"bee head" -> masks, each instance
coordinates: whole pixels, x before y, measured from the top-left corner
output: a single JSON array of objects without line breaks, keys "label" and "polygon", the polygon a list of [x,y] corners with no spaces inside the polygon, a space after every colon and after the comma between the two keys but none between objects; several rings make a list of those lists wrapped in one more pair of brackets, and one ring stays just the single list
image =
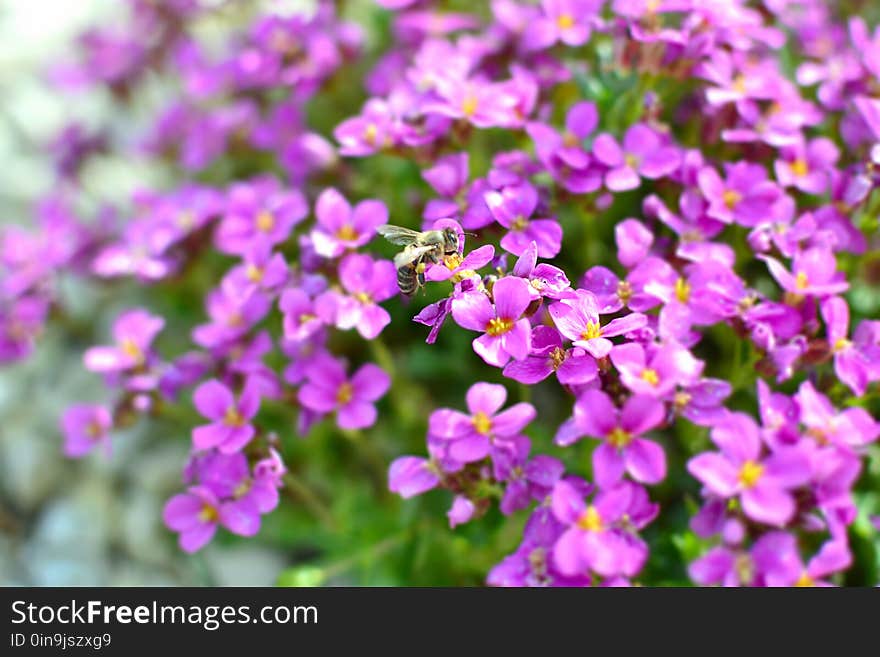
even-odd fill
[{"label": "bee head", "polygon": [[447,246],[447,250],[453,250],[457,251],[459,247],[459,237],[458,233],[453,227],[448,227],[443,229],[444,240]]}]

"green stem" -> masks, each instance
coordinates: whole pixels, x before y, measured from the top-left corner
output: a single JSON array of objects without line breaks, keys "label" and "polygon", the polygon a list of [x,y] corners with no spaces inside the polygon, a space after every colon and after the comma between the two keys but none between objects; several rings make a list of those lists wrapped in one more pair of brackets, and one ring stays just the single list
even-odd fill
[{"label": "green stem", "polygon": [[288,472],[283,479],[285,485],[290,492],[302,502],[309,512],[321,521],[325,528],[331,531],[336,531],[336,523],[331,511],[321,499],[303,482],[292,474]]},{"label": "green stem", "polygon": [[346,439],[350,441],[362,455],[369,466],[374,478],[376,486],[380,494],[387,495],[386,476],[388,465],[386,457],[377,449],[375,442],[370,440],[361,430],[356,429],[352,430],[343,430],[342,432]]},{"label": "green stem", "polygon": [[324,569],[324,573],[327,578],[333,577],[345,572],[355,566],[365,558],[373,559],[380,557],[396,548],[401,543],[409,539],[415,530],[415,528],[410,528],[367,547],[353,555],[330,565]]}]

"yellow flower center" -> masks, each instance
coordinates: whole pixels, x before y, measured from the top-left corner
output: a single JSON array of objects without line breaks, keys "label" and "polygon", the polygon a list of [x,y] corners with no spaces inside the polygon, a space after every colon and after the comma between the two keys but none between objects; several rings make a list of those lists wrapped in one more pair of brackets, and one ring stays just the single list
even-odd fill
[{"label": "yellow flower center", "polygon": [[219,514],[216,508],[209,504],[205,504],[202,508],[198,515],[199,520],[204,523],[216,523],[219,519]]},{"label": "yellow flower center", "polygon": [[363,304],[371,304],[373,300],[370,295],[365,292],[360,292],[354,295],[357,300]]},{"label": "yellow flower center", "polygon": [[742,199],[742,195],[738,192],[734,190],[727,190],[722,194],[722,199],[724,204],[729,210],[733,210],[739,203]]},{"label": "yellow flower center", "polygon": [[528,225],[528,219],[522,215],[518,215],[515,219],[511,226],[511,230],[516,231],[521,231],[525,229]]},{"label": "yellow flower center", "polygon": [[238,312],[233,312],[227,318],[226,322],[228,327],[236,328],[244,325],[245,321],[243,316]]},{"label": "yellow flower center", "polygon": [[248,280],[254,283],[258,283],[262,281],[264,275],[264,271],[263,269],[252,264],[248,264],[246,268],[246,276]]},{"label": "yellow flower center", "polygon": [[590,504],[578,519],[576,523],[580,529],[591,532],[600,532],[603,528],[603,521],[600,514],[594,506]]},{"label": "yellow flower center", "polygon": [[229,426],[236,427],[240,427],[246,425],[246,420],[236,408],[230,406],[227,410],[224,416],[224,423]]},{"label": "yellow flower center", "polygon": [[794,586],[797,587],[811,587],[815,586],[815,582],[811,576],[805,571],[804,571],[795,583]]},{"label": "yellow flower center", "polygon": [[840,352],[850,347],[852,343],[846,338],[840,338],[833,344],[833,351],[836,353]]},{"label": "yellow flower center", "polygon": [[809,166],[806,160],[802,158],[799,158],[791,163],[790,167],[793,174],[798,177],[803,177],[809,174]]},{"label": "yellow flower center", "polygon": [[138,364],[144,361],[144,356],[142,351],[136,342],[126,337],[121,343],[120,347],[124,354],[135,360]]},{"label": "yellow flower center", "polygon": [[249,478],[241,482],[233,491],[233,496],[235,499],[239,499],[245,495],[251,490],[251,482]]},{"label": "yellow flower center", "polygon": [[688,303],[691,293],[691,287],[685,278],[679,277],[676,282],[674,292],[677,300],[682,303]]},{"label": "yellow flower center", "polygon": [[625,430],[619,427],[615,427],[608,435],[607,438],[608,442],[614,447],[619,449],[627,446],[632,440],[633,436]]},{"label": "yellow flower center", "polygon": [[746,488],[751,488],[755,486],[763,475],[764,469],[764,465],[748,459],[742,466],[738,478],[740,483]]},{"label": "yellow flower center", "polygon": [[682,409],[689,404],[693,397],[689,393],[682,391],[680,391],[675,394],[674,399],[674,404],[678,409]]},{"label": "yellow flower center", "polygon": [[256,227],[260,232],[269,233],[275,226],[275,218],[272,213],[264,210],[259,213],[256,219]]},{"label": "yellow flower center", "polygon": [[557,17],[557,25],[560,30],[566,30],[570,29],[574,26],[575,22],[573,16],[569,14],[562,14]]},{"label": "yellow flower center", "polygon": [[515,323],[513,319],[505,318],[493,318],[488,323],[486,329],[486,333],[491,336],[498,336],[506,333],[512,330]]},{"label": "yellow flower center", "polygon": [[91,420],[88,424],[86,428],[86,434],[90,439],[95,440],[99,439],[103,433],[103,427],[95,420]]},{"label": "yellow flower center", "polygon": [[601,337],[602,335],[602,328],[598,322],[588,322],[588,323],[584,331],[581,335],[581,339],[588,340]]},{"label": "yellow flower center", "polygon": [[751,558],[748,554],[741,554],[736,557],[734,568],[741,584],[750,584],[754,578],[755,572],[755,568]]},{"label": "yellow flower center", "polygon": [[339,404],[342,405],[346,404],[352,400],[353,396],[353,387],[350,382],[346,382],[341,384],[337,392],[336,399]]},{"label": "yellow flower center", "polygon": [[745,93],[746,89],[746,79],[744,75],[740,73],[736,75],[733,81],[732,86],[735,91],[740,94]]},{"label": "yellow flower center", "polygon": [[471,420],[475,430],[482,435],[487,435],[491,432],[492,424],[492,420],[485,412],[479,411],[473,416]]},{"label": "yellow flower center", "polygon": [[550,357],[554,370],[557,370],[565,360],[566,354],[565,350],[560,347],[557,347],[551,352]]},{"label": "yellow flower center", "polygon": [[656,387],[659,383],[660,379],[659,375],[657,371],[653,369],[648,368],[641,371],[640,378],[649,384]]},{"label": "yellow flower center", "polygon": [[377,126],[371,123],[365,128],[363,138],[366,143],[371,146],[375,145],[376,140],[378,132]]},{"label": "yellow flower center", "polygon": [[796,276],[795,285],[797,289],[802,290],[806,289],[809,285],[808,275],[804,272],[799,272]]},{"label": "yellow flower center", "polygon": [[466,96],[461,105],[461,110],[463,114],[467,117],[472,117],[476,112],[478,108],[479,101],[475,95],[471,94],[471,95]]},{"label": "yellow flower center", "polygon": [[456,253],[445,256],[444,260],[444,264],[448,269],[453,270],[457,268],[462,263],[463,259],[459,254]]},{"label": "yellow flower center", "polygon": [[640,161],[637,155],[631,154],[626,154],[624,159],[627,166],[634,169],[638,168]]},{"label": "yellow flower center", "polygon": [[826,429],[821,428],[817,427],[810,427],[804,434],[812,438],[819,444],[824,446],[829,444],[829,438]]},{"label": "yellow flower center", "polygon": [[180,229],[184,230],[188,230],[192,228],[195,224],[195,218],[192,212],[188,211],[183,211],[178,214],[177,219],[177,224]]},{"label": "yellow flower center", "polygon": [[298,316],[298,320],[300,324],[304,324],[317,318],[317,316],[313,314],[308,313],[304,313]]},{"label": "yellow flower center", "polygon": [[337,230],[336,235],[337,238],[342,241],[352,241],[356,240],[358,236],[356,231],[353,226],[349,224],[345,224]]},{"label": "yellow flower center", "polygon": [[580,139],[574,134],[568,131],[566,131],[562,137],[563,145],[570,148],[575,147],[580,145]]},{"label": "yellow flower center", "polygon": [[616,293],[620,301],[625,304],[632,298],[633,292],[631,284],[627,281],[620,281],[618,284]]}]

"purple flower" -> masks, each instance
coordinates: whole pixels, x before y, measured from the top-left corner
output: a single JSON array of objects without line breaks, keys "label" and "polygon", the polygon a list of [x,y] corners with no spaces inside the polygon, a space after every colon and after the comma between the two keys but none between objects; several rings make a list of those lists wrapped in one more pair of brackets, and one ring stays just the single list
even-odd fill
[{"label": "purple flower", "polygon": [[274,291],[286,282],[289,274],[289,268],[282,253],[273,253],[269,241],[257,240],[245,255],[242,263],[229,271],[226,276],[232,288],[241,290],[243,294],[247,294],[255,290]]},{"label": "purple flower", "polygon": [[461,279],[475,275],[476,271],[488,264],[494,257],[495,251],[493,245],[485,245],[472,251],[463,258],[457,254],[446,256],[442,262],[430,265],[424,274],[427,281],[441,281],[451,279],[455,282]]},{"label": "purple flower", "polygon": [[356,328],[362,337],[369,340],[378,336],[391,319],[387,311],[377,304],[397,294],[397,272],[392,262],[387,260],[374,261],[369,255],[351,253],[339,263],[339,278],[346,295],[332,290],[321,294],[315,301],[316,312],[323,322],[334,325],[343,330]]},{"label": "purple flower", "polygon": [[705,485],[710,492],[724,499],[738,496],[745,514],[756,521],[775,526],[783,526],[791,520],[796,510],[795,501],[790,491],[806,482],[811,475],[809,459],[798,447],[781,448],[766,457],[762,455],[762,441],[759,429],[750,417],[741,413],[732,413],[721,423],[714,428],[711,434],[712,440],[721,449],[720,453],[706,452],[692,458],[688,463],[688,471]]},{"label": "purple flower", "polygon": [[308,214],[308,206],[304,197],[299,191],[281,191],[276,181],[269,178],[258,180],[252,183],[240,183],[232,186],[229,192],[227,211],[218,228],[215,239],[216,246],[222,252],[242,255],[248,253],[256,243],[262,241],[272,245],[279,244],[288,238],[294,226],[301,222]]},{"label": "purple flower", "polygon": [[574,408],[574,425],[583,433],[591,437],[605,440],[593,453],[593,470],[596,481],[601,488],[608,488],[618,483],[626,471],[638,482],[653,484],[660,482],[666,476],[666,462],[664,450],[657,443],[638,437],[662,424],[665,418],[664,405],[653,398],[642,395],[636,395],[628,399],[622,409],[618,410],[606,394],[597,390],[587,390],[578,399]]},{"label": "purple flower", "polygon": [[495,84],[480,80],[467,79],[444,75],[435,80],[434,91],[437,95],[437,101],[425,103],[422,109],[426,114],[435,114],[453,119],[465,120],[479,128],[501,127],[518,124],[518,117],[515,110],[519,99],[501,84]]},{"label": "purple flower", "polygon": [[560,480],[564,472],[564,466],[561,461],[546,455],[538,455],[529,460],[530,441],[525,436],[516,436],[511,439],[498,443],[492,453],[493,473],[496,480],[506,482],[505,492],[499,506],[501,512],[508,516],[518,510],[527,508],[533,500],[543,500],[550,494],[556,482]]},{"label": "purple flower", "polygon": [[413,321],[431,327],[431,329],[425,341],[428,345],[435,343],[443,324],[451,309],[452,299],[447,297],[437,302],[430,304],[424,308],[413,318]]},{"label": "purple flower", "polygon": [[323,322],[318,316],[314,302],[305,291],[299,288],[289,288],[283,292],[279,301],[279,307],[283,314],[283,325],[285,338],[292,341],[303,341],[313,335],[323,326]]},{"label": "purple flower", "polygon": [[643,346],[637,343],[629,343],[613,347],[610,353],[611,361],[620,373],[622,383],[635,394],[643,394],[659,399],[666,398],[677,386],[690,384],[698,379],[702,371],[702,362],[695,359],[687,349],[676,343],[669,343],[657,346],[649,356]]},{"label": "purple flower", "polygon": [[327,188],[319,195],[315,208],[317,223],[316,227],[310,234],[316,253],[326,258],[336,258],[349,249],[354,249],[367,243],[373,237],[378,226],[388,222],[388,210],[383,202],[376,200],[363,200],[353,208],[336,188]]},{"label": "purple flower", "polygon": [[615,225],[615,239],[618,249],[618,259],[624,267],[630,268],[643,261],[649,252],[654,240],[654,235],[643,223],[636,219],[626,219]]},{"label": "purple flower", "polygon": [[592,149],[595,158],[609,169],[605,175],[605,184],[610,191],[624,191],[638,188],[641,183],[640,178],[657,179],[669,175],[680,166],[681,156],[679,149],[668,144],[666,139],[647,125],[639,123],[631,126],[625,133],[622,146],[608,133],[599,134],[594,141]]},{"label": "purple flower", "polygon": [[832,586],[822,579],[833,573],[846,569],[852,563],[852,556],[845,540],[833,539],[825,543],[814,557],[805,566],[798,551],[796,539],[791,533],[777,531],[765,534],[756,542],[752,550],[752,556],[757,567],[763,575],[765,585],[773,587],[793,587]]},{"label": "purple flower", "polygon": [[792,261],[792,271],[790,272],[777,260],[768,256],[760,255],[756,257],[765,261],[771,274],[781,286],[785,290],[800,298],[807,296],[825,297],[841,293],[847,290],[849,286],[842,272],[837,272],[837,264],[835,256],[829,249],[821,247],[813,247],[796,253]]},{"label": "purple flower", "polygon": [[389,470],[389,490],[398,494],[405,499],[421,494],[438,486],[441,481],[436,464],[426,458],[411,456],[406,456],[395,459],[391,464]]},{"label": "purple flower", "polygon": [[238,451],[251,441],[256,431],[251,421],[258,412],[260,403],[260,392],[256,379],[248,379],[237,401],[231,390],[218,380],[212,379],[200,385],[196,390],[193,398],[196,408],[201,415],[212,421],[210,424],[198,426],[192,430],[193,448],[200,450],[216,448],[221,452],[227,454]]},{"label": "purple flower", "polygon": [[868,384],[875,376],[876,363],[880,363],[880,347],[866,343],[862,340],[851,341],[848,336],[849,326],[849,307],[845,300],[840,297],[834,296],[823,301],[820,307],[822,316],[826,324],[826,333],[829,345],[834,356],[834,369],[839,379],[851,388],[854,394],[860,396],[864,394]]},{"label": "purple flower", "polygon": [[524,384],[533,384],[545,379],[555,372],[561,385],[583,385],[595,380],[598,375],[598,369],[595,359],[582,348],[564,349],[560,334],[556,329],[546,326],[537,326],[532,331],[530,356],[520,361],[511,361],[504,368],[503,375]]},{"label": "purple flower", "polygon": [[497,281],[492,288],[493,304],[485,293],[478,291],[468,292],[453,300],[452,311],[455,321],[464,328],[485,333],[473,341],[474,351],[489,364],[502,368],[512,356],[515,360],[523,360],[530,351],[531,331],[529,320],[521,317],[531,300],[526,281],[520,278],[508,276]]},{"label": "purple flower", "polygon": [[377,413],[374,403],[388,392],[391,382],[387,374],[375,364],[365,364],[348,379],[343,361],[327,356],[321,356],[310,363],[306,369],[306,380],[298,392],[299,402],[308,409],[317,413],[324,414],[335,411],[338,426],[343,429],[359,429],[372,426],[376,421]]},{"label": "purple flower", "polygon": [[537,265],[538,248],[536,242],[533,241],[520,256],[513,268],[512,274],[528,280],[531,295],[533,299],[539,299],[545,297],[556,299],[562,298],[570,288],[570,282],[563,271],[557,267],[544,263]]},{"label": "purple flower", "polygon": [[810,381],[806,381],[801,384],[796,397],[801,422],[807,429],[806,434],[816,440],[819,445],[831,444],[849,452],[857,452],[880,437],[880,424],[874,420],[866,409],[857,407],[849,408],[841,412],[837,411],[826,397],[818,392]]},{"label": "purple flower", "polygon": [[772,181],[768,180],[764,167],[744,161],[734,164],[726,165],[726,180],[722,179],[713,167],[704,167],[698,174],[698,185],[709,206],[707,213],[709,217],[725,223],[737,223],[744,226],[751,227],[774,216],[774,207],[781,196],[781,191]]},{"label": "purple flower", "polygon": [[195,327],[192,332],[193,340],[199,345],[206,348],[216,348],[239,338],[245,334],[271,310],[271,299],[261,291],[248,292],[235,289],[228,283],[209,292],[206,299],[206,306],[211,322]]},{"label": "purple flower", "polygon": [[469,499],[462,495],[457,495],[454,499],[451,507],[447,513],[450,529],[455,527],[460,524],[464,524],[472,519],[476,510],[474,503]]},{"label": "purple flower", "polygon": [[640,570],[647,556],[647,547],[644,542],[634,536],[628,536],[616,527],[629,511],[633,500],[633,485],[624,483],[612,489],[599,492],[592,504],[586,504],[582,494],[566,480],[556,482],[552,495],[552,508],[555,518],[566,526],[564,533],[558,538],[553,550],[554,563],[564,575],[574,575],[592,571],[607,577],[618,575],[633,576]]},{"label": "purple flower", "polygon": [[112,415],[108,409],[101,405],[77,404],[70,407],[65,411],[61,421],[61,427],[64,434],[64,452],[66,456],[73,458],[81,457],[100,445],[109,453],[110,446],[109,437],[109,431],[113,425]]},{"label": "purple flower", "polygon": [[109,373],[129,371],[144,367],[149,361],[151,354],[150,347],[154,339],[164,326],[165,322],[162,317],[152,315],[144,309],[134,309],[121,314],[114,323],[112,332],[115,345],[92,347],[85,352],[84,361],[86,368],[92,371],[103,373]]},{"label": "purple flower", "polygon": [[531,22],[526,28],[523,38],[526,48],[530,50],[543,50],[560,41],[569,46],[581,46],[589,40],[591,33],[591,28],[598,20],[603,0],[542,0],[543,17]]},{"label": "purple flower", "polygon": [[163,511],[163,520],[169,528],[179,533],[179,545],[185,552],[193,553],[199,550],[211,540],[216,532],[217,526],[221,525],[231,532],[243,536],[253,536],[259,531],[260,521],[259,511],[253,501],[245,499],[222,502],[206,487],[199,486],[190,488],[187,493],[176,495],[167,502]]},{"label": "purple flower", "polygon": [[423,215],[425,219],[431,221],[442,218],[456,217],[460,210],[458,198],[466,189],[469,177],[469,157],[467,151],[448,155],[438,158],[434,166],[422,170],[422,176],[442,198],[428,201]]},{"label": "purple flower", "polygon": [[588,102],[580,102],[572,106],[566,114],[565,131],[561,135],[549,125],[536,122],[527,123],[526,130],[535,145],[535,152],[541,164],[563,188],[573,193],[580,194],[595,192],[602,185],[602,172],[599,166],[594,166],[593,159],[583,146],[584,140],[590,136],[598,124],[598,112],[594,103]]},{"label": "purple flower", "polygon": [[705,378],[686,386],[674,395],[674,402],[675,411],[695,424],[702,426],[713,426],[729,412],[723,406],[724,400],[729,397],[732,392],[732,386],[726,380]]},{"label": "purple flower", "polygon": [[822,194],[828,189],[830,182],[830,172],[834,167],[840,155],[838,148],[832,141],[826,138],[817,138],[807,143],[785,148],[780,151],[781,158],[776,160],[774,164],[776,177],[780,184],[786,187],[793,186],[804,192],[812,194]]},{"label": "purple flower", "polygon": [[373,154],[379,151],[392,147],[397,140],[398,122],[387,102],[378,98],[372,98],[365,104],[361,114],[345,120],[334,129],[334,137],[340,144],[340,155],[352,157],[361,157]]},{"label": "purple flower", "polygon": [[633,313],[613,320],[604,326],[600,325],[598,301],[594,294],[586,290],[577,289],[574,296],[553,304],[549,308],[549,312],[560,333],[565,337],[573,341],[574,346],[583,348],[597,359],[607,356],[613,345],[608,338],[629,333],[647,325],[647,317],[640,313]]},{"label": "purple flower", "polygon": [[507,397],[507,390],[502,385],[483,383],[476,383],[469,388],[466,397],[468,414],[450,409],[440,409],[432,413],[429,419],[429,434],[448,442],[448,457],[463,463],[479,461],[488,455],[494,441],[517,435],[536,415],[535,407],[527,403],[519,403],[504,411],[499,412]]},{"label": "purple flower", "polygon": [[485,202],[496,221],[510,231],[501,239],[501,247],[517,256],[522,255],[532,242],[537,243],[537,257],[548,258],[555,257],[561,249],[562,229],[554,219],[530,219],[538,205],[538,192],[530,183],[518,186],[506,187],[499,192],[495,191],[486,192],[484,196]]}]

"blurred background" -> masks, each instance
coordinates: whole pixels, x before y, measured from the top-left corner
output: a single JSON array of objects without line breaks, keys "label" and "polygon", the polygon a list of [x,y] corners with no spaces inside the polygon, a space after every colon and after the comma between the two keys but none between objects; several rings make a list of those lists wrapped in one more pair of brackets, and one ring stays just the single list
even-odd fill
[{"label": "blurred background", "polygon": [[[180,487],[180,470],[187,453],[187,440],[148,440],[142,425],[118,441],[111,460],[98,453],[77,461],[63,457],[57,420],[72,399],[97,400],[104,394],[102,381],[82,368],[81,345],[71,345],[69,337],[50,327],[30,359],[0,367],[0,585],[116,585],[273,584],[286,562],[280,551],[252,541],[222,548],[212,545],[193,558],[178,551],[171,534],[162,526],[161,509],[169,492]],[[124,4],[111,0],[1,0],[0,5],[0,213],[0,223],[28,223],[34,199],[50,191],[55,177],[44,146],[73,118],[89,127],[107,119],[113,103],[94,92],[62,98],[46,82],[46,70],[71,52],[71,42],[80,31],[98,21],[113,21]],[[137,184],[147,184],[157,176],[134,163],[106,157],[96,162],[86,178],[105,198],[124,198]],[[79,280],[64,279],[64,296],[76,315],[106,323],[114,313],[102,306],[99,292]]]}]

